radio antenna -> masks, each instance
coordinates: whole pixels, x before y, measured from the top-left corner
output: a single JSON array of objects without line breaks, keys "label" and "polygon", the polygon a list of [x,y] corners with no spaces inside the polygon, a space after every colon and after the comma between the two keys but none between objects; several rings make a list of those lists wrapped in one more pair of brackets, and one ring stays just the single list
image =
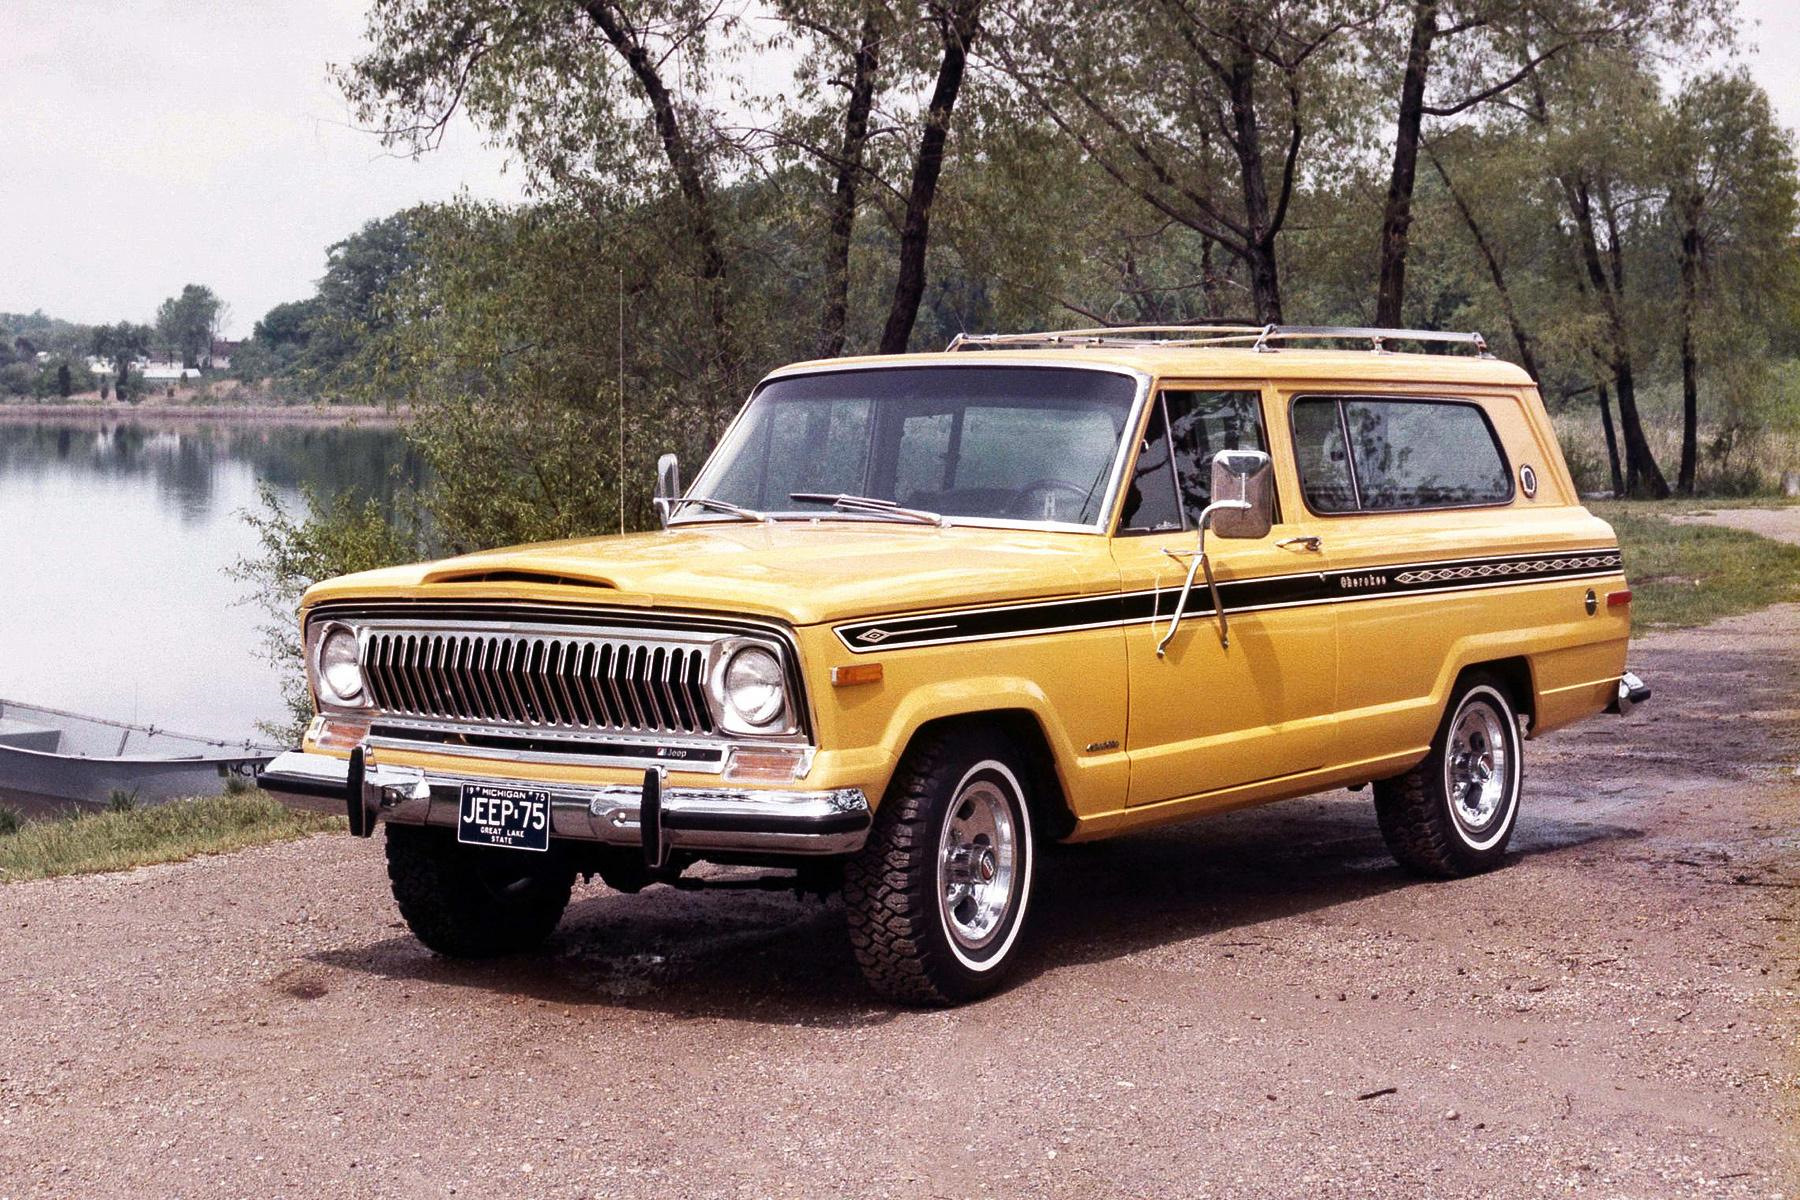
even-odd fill
[{"label": "radio antenna", "polygon": [[618,306],[617,351],[618,455],[617,487],[619,507],[619,532],[622,536],[626,531],[625,427],[625,407],[623,386],[624,370],[624,317],[623,270],[622,265],[618,270],[617,302]]}]

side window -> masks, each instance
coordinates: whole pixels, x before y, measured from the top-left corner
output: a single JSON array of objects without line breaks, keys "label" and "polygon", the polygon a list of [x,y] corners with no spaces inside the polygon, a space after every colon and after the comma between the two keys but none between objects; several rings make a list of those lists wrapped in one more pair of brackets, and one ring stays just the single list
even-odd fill
[{"label": "side window", "polygon": [[1512,497],[1512,478],[1495,433],[1479,405],[1457,401],[1343,397],[1301,399],[1293,405],[1294,439],[1303,491],[1310,506],[1319,513],[1394,511],[1508,503]]},{"label": "side window", "polygon": [[1211,499],[1211,463],[1217,452],[1230,449],[1268,449],[1259,391],[1168,390],[1158,393],[1154,402],[1143,445],[1134,466],[1127,493],[1121,530],[1131,532],[1154,532],[1197,527],[1202,512]]},{"label": "side window", "polygon": [[1362,508],[1371,511],[1506,503],[1512,496],[1511,476],[1496,438],[1482,410],[1473,404],[1376,400],[1343,401]]},{"label": "side window", "polygon": [[1172,390],[1164,393],[1174,458],[1187,528],[1197,528],[1202,512],[1211,501],[1211,470],[1213,457],[1222,450],[1249,449],[1268,451],[1261,411],[1261,393],[1254,391],[1214,391]]},{"label": "side window", "polygon": [[1291,412],[1296,452],[1296,463],[1304,497],[1309,507],[1317,513],[1339,513],[1356,511],[1357,501],[1344,442],[1338,404],[1336,400],[1309,398],[1296,401]]}]

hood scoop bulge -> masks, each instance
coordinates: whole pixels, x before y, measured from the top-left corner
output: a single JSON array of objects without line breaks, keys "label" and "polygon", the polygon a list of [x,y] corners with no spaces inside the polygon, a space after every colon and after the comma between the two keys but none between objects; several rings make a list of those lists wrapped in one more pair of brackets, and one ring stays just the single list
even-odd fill
[{"label": "hood scoop bulge", "polygon": [[554,572],[512,568],[500,569],[472,569],[462,568],[430,573],[424,579],[425,584],[466,583],[520,583],[569,587],[616,590],[616,585],[607,579],[575,577]]}]

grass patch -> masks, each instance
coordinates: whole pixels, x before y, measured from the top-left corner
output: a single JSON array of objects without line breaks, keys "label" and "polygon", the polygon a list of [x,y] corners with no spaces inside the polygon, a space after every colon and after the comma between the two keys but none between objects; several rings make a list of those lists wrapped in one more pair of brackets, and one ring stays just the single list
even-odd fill
[{"label": "grass patch", "polygon": [[220,853],[344,827],[344,818],[291,810],[263,792],[250,792],[133,808],[124,808],[58,820],[24,823],[16,832],[0,834],[0,883],[77,874],[116,871],[149,864],[180,861],[204,854]]},{"label": "grass patch", "polygon": [[1633,623],[1636,630],[1696,626],[1777,603],[1800,600],[1800,549],[1744,531],[1700,525],[1673,525],[1663,515],[1707,506],[1598,501],[1589,507],[1613,525],[1624,551],[1626,573],[1633,592]]}]

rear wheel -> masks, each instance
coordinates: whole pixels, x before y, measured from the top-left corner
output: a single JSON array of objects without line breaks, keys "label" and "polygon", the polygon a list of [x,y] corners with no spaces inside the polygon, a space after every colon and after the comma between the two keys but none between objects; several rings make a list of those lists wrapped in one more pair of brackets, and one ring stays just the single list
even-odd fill
[{"label": "rear wheel", "polygon": [[859,964],[872,987],[888,999],[911,1004],[948,1005],[972,999],[996,989],[1013,963],[1035,873],[1035,849],[1030,807],[1023,780],[1030,777],[1009,741],[985,732],[949,731],[927,735],[912,747],[876,817],[868,842],[847,867],[844,890],[851,939]]},{"label": "rear wheel", "polygon": [[388,824],[386,828],[387,863],[394,896],[409,928],[427,948],[449,957],[480,958],[520,952],[536,947],[555,929],[569,901],[576,869],[554,844],[547,854],[459,844],[449,829]]},{"label": "rear wheel", "polygon": [[1418,874],[1441,878],[1458,877],[1490,869],[1502,861],[1516,818],[1522,781],[1522,749],[1516,709],[1505,689],[1492,678],[1476,676],[1463,680],[1455,692],[1426,759],[1407,774],[1375,784],[1376,814],[1387,846],[1402,866]]}]

